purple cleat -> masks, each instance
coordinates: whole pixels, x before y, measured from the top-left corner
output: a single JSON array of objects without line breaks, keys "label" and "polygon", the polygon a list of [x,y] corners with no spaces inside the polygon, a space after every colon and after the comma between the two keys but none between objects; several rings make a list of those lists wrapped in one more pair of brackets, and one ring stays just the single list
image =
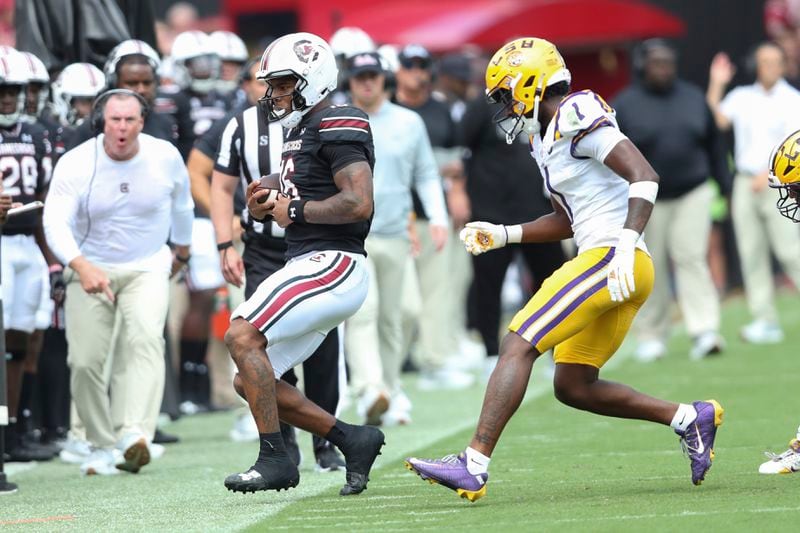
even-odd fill
[{"label": "purple cleat", "polygon": [[423,479],[432,484],[440,484],[456,492],[460,496],[473,502],[486,495],[486,483],[488,479],[488,473],[476,475],[470,474],[467,468],[466,456],[463,452],[457,455],[448,455],[440,459],[428,459],[408,458],[405,462],[406,467],[417,474]]},{"label": "purple cleat", "polygon": [[714,457],[714,443],[717,429],[722,423],[724,410],[716,400],[692,402],[697,412],[697,417],[684,433],[675,430],[680,437],[681,446],[691,461],[692,481],[695,485],[700,485],[704,479],[706,472],[711,468]]}]

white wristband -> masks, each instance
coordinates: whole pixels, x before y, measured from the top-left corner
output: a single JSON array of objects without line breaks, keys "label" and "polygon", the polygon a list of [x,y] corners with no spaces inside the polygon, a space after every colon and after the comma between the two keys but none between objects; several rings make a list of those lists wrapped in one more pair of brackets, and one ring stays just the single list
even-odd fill
[{"label": "white wristband", "polygon": [[507,243],[520,243],[522,240],[522,232],[523,234],[522,226],[518,224],[519,225],[506,225],[504,226],[506,233],[507,239]]},{"label": "white wristband", "polygon": [[640,237],[640,234],[634,230],[628,228],[624,228],[620,233],[619,238],[617,244],[617,248],[622,251],[633,251]]},{"label": "white wristband", "polygon": [[657,196],[659,186],[657,182],[651,181],[643,181],[639,182],[630,183],[629,190],[629,198],[641,198],[649,202],[654,204]]}]

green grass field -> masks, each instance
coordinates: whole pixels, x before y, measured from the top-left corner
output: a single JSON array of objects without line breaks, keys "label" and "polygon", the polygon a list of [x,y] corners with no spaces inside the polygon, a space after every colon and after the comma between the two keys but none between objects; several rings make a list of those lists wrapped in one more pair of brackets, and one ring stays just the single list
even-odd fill
[{"label": "green grass field", "polygon": [[793,476],[760,476],[757,472],[764,450],[783,451],[800,421],[800,412],[793,400],[800,343],[800,310],[796,293],[781,296],[782,319],[788,338],[776,348],[742,345],[735,333],[748,318],[742,300],[730,301],[724,308],[724,332],[730,344],[723,356],[698,362],[688,360],[689,338],[676,334],[668,358],[649,365],[631,360],[626,345],[603,372],[606,378],[622,381],[654,395],[683,402],[716,397],[727,411],[716,444],[716,460],[702,487],[691,485],[688,461],[682,456],[677,438],[670,428],[640,422],[603,418],[567,408],[556,401],[541,368],[536,369],[525,402],[508,427],[493,458],[487,497],[472,504],[446,489],[425,483],[402,466],[407,455],[438,456],[461,450],[469,440],[482,399],[483,385],[458,393],[421,393],[410,379],[407,388],[415,407],[413,425],[386,429],[387,445],[372,474],[368,491],[357,497],[338,497],[344,473],[316,473],[310,465],[310,437],[299,435],[306,459],[301,468],[301,484],[290,492],[240,495],[227,492],[221,483],[226,475],[249,466],[257,453],[256,444],[232,444],[227,435],[234,417],[233,412],[184,418],[168,428],[182,437],[182,443],[168,447],[165,456],[134,475],[82,478],[76,466],[55,462],[24,469],[12,464],[9,477],[21,487],[17,494],[0,497],[0,528],[4,531],[144,531],[289,530],[396,531],[407,530],[586,531],[674,531],[692,529],[718,531],[797,531],[799,479]]}]

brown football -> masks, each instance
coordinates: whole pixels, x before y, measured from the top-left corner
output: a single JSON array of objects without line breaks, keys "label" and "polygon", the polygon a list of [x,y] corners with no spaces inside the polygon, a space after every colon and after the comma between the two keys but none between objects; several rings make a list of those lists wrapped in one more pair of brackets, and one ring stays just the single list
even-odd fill
[{"label": "brown football", "polygon": [[254,192],[265,189],[270,191],[269,194],[257,200],[258,203],[264,203],[268,201],[276,201],[280,192],[278,189],[271,187],[266,184],[269,182],[271,183],[275,180],[272,180],[272,175],[264,176],[259,179],[259,183],[252,192]]}]

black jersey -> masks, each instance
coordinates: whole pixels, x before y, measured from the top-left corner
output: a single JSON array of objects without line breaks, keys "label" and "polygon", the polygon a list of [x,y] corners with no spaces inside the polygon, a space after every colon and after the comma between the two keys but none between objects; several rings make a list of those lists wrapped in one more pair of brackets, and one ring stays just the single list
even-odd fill
[{"label": "black jersey", "polygon": [[43,165],[45,173],[45,184],[48,186],[52,175],[52,171],[61,155],[66,151],[65,143],[71,136],[70,131],[55,120],[49,117],[43,115],[38,118],[37,123],[47,131],[52,153],[43,160]]},{"label": "black jersey", "polygon": [[[351,163],[365,161],[374,169],[374,149],[372,135],[367,115],[359,109],[349,106],[325,106],[306,115],[298,126],[288,131],[283,145],[280,178],[282,192],[294,198],[321,201],[337,194],[339,190],[333,179],[334,174]],[[312,251],[333,250],[347,251],[366,255],[364,241],[370,229],[371,216],[369,220],[345,224],[319,224],[295,222],[286,227],[287,259]]]},{"label": "black jersey", "polygon": [[[3,176],[3,194],[12,196],[12,202],[28,203],[40,198],[45,191],[47,175],[45,167],[47,158],[51,158],[51,148],[46,129],[37,124],[20,123],[9,129],[0,129],[0,170]],[[40,220],[41,211],[32,211],[9,218],[2,228],[3,235],[23,234],[32,235]]]},{"label": "black jersey", "polygon": [[281,151],[283,143],[283,129],[278,122],[269,123],[264,114],[254,105],[231,117],[227,122],[220,125],[216,124],[202,137],[196,142],[195,147],[210,157],[215,157],[215,170],[241,179],[234,200],[234,208],[241,216],[242,225],[245,231],[245,241],[248,246],[254,244],[263,249],[268,257],[275,262],[282,264],[287,247],[284,238],[286,231],[271,220],[263,223],[251,220],[244,201],[244,191],[253,180],[278,171],[281,161]]}]

